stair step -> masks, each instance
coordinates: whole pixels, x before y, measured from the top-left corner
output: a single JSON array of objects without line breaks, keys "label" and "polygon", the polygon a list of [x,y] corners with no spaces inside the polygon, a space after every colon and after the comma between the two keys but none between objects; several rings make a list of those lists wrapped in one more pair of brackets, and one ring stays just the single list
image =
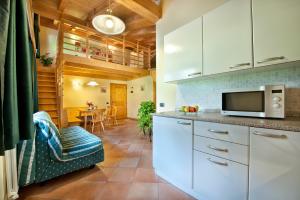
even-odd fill
[{"label": "stair step", "polygon": [[48,105],[39,104],[39,110],[50,111],[57,111],[57,105],[55,104],[56,105],[52,105],[46,104]]},{"label": "stair step", "polygon": [[39,99],[39,104],[48,104],[46,103],[51,104],[57,104],[56,99],[49,99],[41,98],[43,99]]},{"label": "stair step", "polygon": [[56,93],[56,89],[55,91],[44,90],[40,90],[37,92],[42,93]]},{"label": "stair step", "polygon": [[38,84],[38,87],[48,87],[55,88],[56,86],[55,85],[47,84]]},{"label": "stair step", "polygon": [[37,104],[42,105],[57,105],[57,103],[56,102],[52,103],[54,102],[40,102]]},{"label": "stair step", "polygon": [[57,82],[53,80],[38,80],[38,82],[51,83],[55,84]]},{"label": "stair step", "polygon": [[39,96],[39,98],[38,96],[39,100],[44,99],[57,99],[57,97],[55,96]]},{"label": "stair step", "polygon": [[55,76],[55,72],[50,72],[38,71],[38,75],[42,75],[51,76]]}]

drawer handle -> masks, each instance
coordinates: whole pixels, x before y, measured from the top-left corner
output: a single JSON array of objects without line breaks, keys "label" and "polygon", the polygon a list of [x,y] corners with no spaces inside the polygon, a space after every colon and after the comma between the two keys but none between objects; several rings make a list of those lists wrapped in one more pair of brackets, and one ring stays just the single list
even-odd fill
[{"label": "drawer handle", "polygon": [[177,121],[177,124],[184,125],[192,125],[190,124],[192,123],[186,122]]},{"label": "drawer handle", "polygon": [[284,56],[280,56],[278,57],[273,57],[262,60],[263,61],[259,61],[256,63],[260,64],[264,63],[278,60],[282,60],[286,58]]},{"label": "drawer handle", "polygon": [[201,72],[197,72],[195,73],[188,74],[189,78],[191,76],[195,76],[203,74]]},{"label": "drawer handle", "polygon": [[233,69],[245,66],[248,66],[252,63],[247,62],[249,63],[241,63],[231,67],[228,68]]},{"label": "drawer handle", "polygon": [[208,129],[209,132],[221,134],[228,134],[228,131],[221,131],[212,129]]},{"label": "drawer handle", "polygon": [[219,148],[209,145],[207,147],[213,150],[219,151],[222,152],[228,152],[228,149]]},{"label": "drawer handle", "polygon": [[287,136],[285,135],[279,135],[267,133],[265,133],[254,131],[253,134],[256,135],[260,136],[273,138],[280,139],[287,139]]},{"label": "drawer handle", "polygon": [[207,158],[207,160],[215,164],[221,165],[224,166],[228,166],[228,163],[226,162],[221,162],[210,159],[212,158]]}]

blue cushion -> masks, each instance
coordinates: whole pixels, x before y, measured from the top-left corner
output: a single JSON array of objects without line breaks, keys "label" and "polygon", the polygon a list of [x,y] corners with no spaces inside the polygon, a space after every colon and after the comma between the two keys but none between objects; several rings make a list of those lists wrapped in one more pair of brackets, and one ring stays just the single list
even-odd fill
[{"label": "blue cushion", "polygon": [[63,149],[62,150],[63,159],[67,160],[84,156],[89,155],[103,149],[102,141],[96,136],[90,133],[84,129],[78,126],[75,126],[71,127],[62,129],[62,132],[61,141]]},{"label": "blue cushion", "polygon": [[47,138],[48,144],[51,150],[50,155],[53,160],[64,161],[64,162],[73,160],[82,157],[92,154],[103,149],[102,142],[97,136],[91,134],[84,129],[78,126],[71,127],[62,129],[62,133],[60,134],[58,129],[52,121],[48,113],[42,111],[34,114],[34,122],[39,128],[45,137]]}]

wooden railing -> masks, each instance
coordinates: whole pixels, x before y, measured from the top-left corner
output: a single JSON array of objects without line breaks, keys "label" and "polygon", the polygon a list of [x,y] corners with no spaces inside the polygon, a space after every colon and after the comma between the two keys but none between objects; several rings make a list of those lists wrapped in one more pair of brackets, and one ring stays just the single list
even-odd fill
[{"label": "wooden railing", "polygon": [[124,38],[123,41],[107,37],[87,37],[85,38],[69,32],[65,32],[63,42],[63,53],[72,55],[76,56],[85,57],[91,59],[95,59],[118,64],[130,67],[143,68],[150,69],[151,49],[143,46],[139,45],[139,43],[134,44],[130,42],[126,42]]}]

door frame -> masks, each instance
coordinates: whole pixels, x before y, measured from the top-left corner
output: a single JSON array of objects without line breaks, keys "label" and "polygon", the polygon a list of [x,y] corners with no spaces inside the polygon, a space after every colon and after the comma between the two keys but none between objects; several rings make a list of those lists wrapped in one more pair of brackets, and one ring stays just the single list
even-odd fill
[{"label": "door frame", "polygon": [[125,102],[126,106],[125,104],[125,118],[123,119],[127,118],[127,113],[128,115],[127,109],[128,105],[127,104],[128,93],[127,92],[127,84],[115,83],[110,83],[110,104],[112,107],[112,94],[111,90],[112,92],[112,87],[113,85],[118,86],[118,85],[125,86],[125,91],[126,95]]}]

